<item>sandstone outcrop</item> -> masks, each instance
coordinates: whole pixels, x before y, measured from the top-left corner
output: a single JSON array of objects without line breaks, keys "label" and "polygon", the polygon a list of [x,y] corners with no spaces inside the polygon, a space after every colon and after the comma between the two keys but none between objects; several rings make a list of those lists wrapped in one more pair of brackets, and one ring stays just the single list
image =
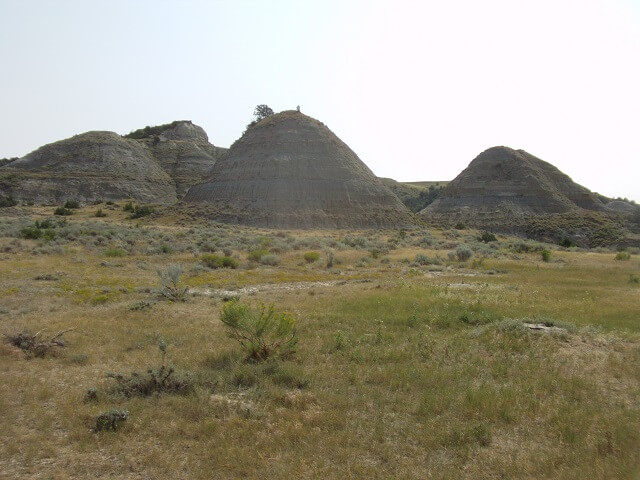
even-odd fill
[{"label": "sandstone outcrop", "polygon": [[354,152],[322,123],[299,112],[287,111],[266,118],[248,128],[245,133],[215,165],[208,181],[190,188],[184,202],[206,205],[212,219],[225,222],[280,228],[368,228],[409,226],[414,223],[409,211],[379,180]]}]

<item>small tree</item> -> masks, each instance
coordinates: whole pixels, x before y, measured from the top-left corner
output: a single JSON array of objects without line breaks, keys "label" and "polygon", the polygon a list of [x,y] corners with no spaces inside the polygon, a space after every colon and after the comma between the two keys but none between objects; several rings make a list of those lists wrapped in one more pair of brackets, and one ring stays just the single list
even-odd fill
[{"label": "small tree", "polygon": [[255,107],[254,114],[255,117],[257,122],[262,120],[265,118],[274,114],[274,112],[268,105],[264,104],[260,104]]}]

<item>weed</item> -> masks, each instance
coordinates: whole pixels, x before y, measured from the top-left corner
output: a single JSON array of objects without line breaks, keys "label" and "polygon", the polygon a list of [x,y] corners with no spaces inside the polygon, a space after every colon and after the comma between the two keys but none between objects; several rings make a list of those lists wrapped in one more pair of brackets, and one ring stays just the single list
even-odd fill
[{"label": "weed", "polygon": [[134,207],[132,203],[133,202],[127,202],[122,208],[123,211],[128,212],[132,212],[134,211]]},{"label": "weed", "polygon": [[83,398],[83,402],[86,403],[98,402],[98,390],[95,388],[89,388],[86,392]]},{"label": "weed", "polygon": [[189,378],[174,375],[175,371],[174,367],[169,367],[165,364],[167,344],[159,338],[158,345],[162,360],[161,365],[157,368],[150,368],[144,373],[132,372],[130,376],[114,373],[108,373],[107,377],[114,379],[117,382],[110,392],[127,397],[145,397],[167,393],[170,394],[187,394],[194,388]]},{"label": "weed", "polygon": [[220,319],[228,327],[229,335],[232,339],[238,341],[247,356],[247,360],[258,361],[263,361],[272,356],[286,357],[294,353],[298,341],[295,326],[295,321],[292,316],[285,312],[276,312],[273,305],[266,306],[262,305],[260,310],[253,310],[249,306],[236,301],[231,301],[223,306]]},{"label": "weed", "polygon": [[15,334],[5,334],[4,336],[7,343],[24,351],[28,358],[35,357],[43,357],[53,352],[57,349],[67,346],[62,338],[65,333],[74,329],[67,329],[60,332],[47,340],[41,336],[42,330],[33,334],[27,331],[20,332]]},{"label": "weed", "polygon": [[103,212],[103,210],[102,209],[98,209],[95,213],[94,216],[98,218],[108,217],[107,216],[107,214]]},{"label": "weed", "polygon": [[541,251],[541,257],[544,262],[549,262],[551,257],[551,253],[549,250],[545,249]]},{"label": "weed", "polygon": [[96,432],[109,431],[117,431],[126,421],[129,417],[129,412],[125,410],[112,409],[108,412],[102,413],[96,418],[95,429]]},{"label": "weed", "polygon": [[153,303],[148,301],[143,300],[133,303],[129,308],[129,310],[134,311],[142,311],[149,310],[153,305]]},{"label": "weed", "polygon": [[80,205],[78,201],[72,200],[67,200],[64,205],[63,207],[67,209],[79,209],[80,207]]},{"label": "weed", "polygon": [[630,274],[629,279],[629,283],[636,284],[640,283],[640,276],[639,276],[635,274]]},{"label": "weed", "polygon": [[166,270],[157,270],[157,273],[161,281],[160,295],[172,301],[186,301],[189,288],[188,286],[183,286],[180,282],[180,278],[182,274],[182,267],[178,264],[169,265]]}]

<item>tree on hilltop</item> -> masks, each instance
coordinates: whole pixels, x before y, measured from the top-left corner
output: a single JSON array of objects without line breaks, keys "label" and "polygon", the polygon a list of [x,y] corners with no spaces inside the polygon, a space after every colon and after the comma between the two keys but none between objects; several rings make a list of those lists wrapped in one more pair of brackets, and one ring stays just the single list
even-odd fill
[{"label": "tree on hilltop", "polygon": [[267,105],[265,104],[261,104],[256,106],[254,111],[254,115],[256,118],[256,122],[263,120],[265,118],[274,114],[274,111]]}]

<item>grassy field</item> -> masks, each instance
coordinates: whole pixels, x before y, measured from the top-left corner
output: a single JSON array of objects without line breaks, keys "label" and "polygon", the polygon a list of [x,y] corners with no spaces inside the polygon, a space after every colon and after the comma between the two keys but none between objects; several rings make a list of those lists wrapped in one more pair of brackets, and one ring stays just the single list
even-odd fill
[{"label": "grassy field", "polygon": [[[616,261],[616,251],[567,249],[504,237],[485,244],[474,231],[280,232],[216,225],[178,224],[175,218],[149,217],[131,220],[118,204],[79,209],[64,221],[51,216],[52,207],[0,209],[0,333],[12,334],[26,330],[50,337],[66,328],[66,346],[45,357],[30,358],[23,350],[4,342],[0,348],[0,478],[68,479],[73,478],[191,479],[266,478],[482,479],[487,478],[636,479],[640,472],[640,256],[635,252]],[[239,292],[240,301],[255,307],[269,303],[297,320],[298,351],[291,358],[249,363],[219,317],[229,291]],[[129,397],[107,373],[131,374],[159,368],[164,359],[158,345],[166,345],[166,365],[175,366],[174,377],[184,382],[184,391]],[[172,264],[182,265],[181,285],[191,287],[185,302],[162,300],[157,272]],[[127,410],[130,418],[115,432],[95,432],[96,417],[113,409]],[[240,265],[235,269],[209,269],[202,264],[203,254],[232,256]],[[473,255],[464,262],[454,253],[464,245]],[[531,330],[525,322],[557,327],[549,331]],[[40,235],[24,230],[49,219]],[[319,254],[318,261],[307,262],[303,255],[311,250]],[[247,260],[255,250],[263,250],[260,260]],[[549,262],[542,261],[541,249],[550,250]],[[101,207],[108,217],[95,218],[96,209]]]}]

